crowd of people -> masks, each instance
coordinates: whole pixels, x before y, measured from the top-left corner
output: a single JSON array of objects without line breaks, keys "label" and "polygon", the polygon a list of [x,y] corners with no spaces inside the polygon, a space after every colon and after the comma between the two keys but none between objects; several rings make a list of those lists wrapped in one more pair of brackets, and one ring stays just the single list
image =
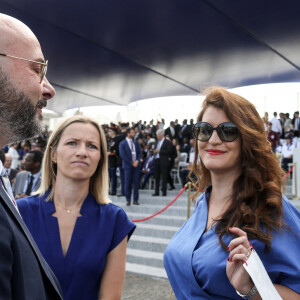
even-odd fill
[{"label": "crowd of people", "polygon": [[[201,192],[193,215],[172,238],[164,254],[164,265],[177,299],[275,299],[267,296],[271,290],[277,299],[300,299],[300,213],[282,193],[282,170],[266,136],[264,125],[255,108],[249,101],[222,88],[209,88],[195,124],[184,119],[181,127],[176,120],[164,131],[164,121],[146,123],[101,125],[87,116],[72,116],[60,122],[49,137],[44,133],[44,145],[38,143],[39,138],[28,142],[29,138],[41,134],[42,109],[56,92],[45,76],[49,62],[44,59],[39,42],[31,30],[21,21],[0,13],[0,147],[9,151],[0,153],[0,299],[15,300],[77,300],[121,299],[125,270],[127,244],[136,227],[129,219],[125,211],[111,202],[109,195],[109,176],[111,180],[111,194],[115,194],[116,178],[115,168],[119,168],[122,194],[126,197],[126,204],[130,206],[133,186],[133,204],[139,204],[138,193],[143,174],[142,185],[152,162],[155,181],[154,196],[166,196],[168,182],[173,186],[169,176],[180,151],[188,153],[196,196]],[[249,275],[243,265],[254,265],[252,258],[260,261],[259,267],[262,272]],[[13,170],[22,169],[14,178]],[[297,126],[298,122],[293,122],[295,137]],[[4,146],[10,144],[9,150]]]},{"label": "crowd of people", "polygon": [[[180,171],[180,181],[183,187],[188,180],[189,171],[194,160],[194,138],[192,134],[193,118],[188,125],[186,118],[181,126],[177,120],[171,121],[169,127],[165,128],[164,120],[156,122],[155,126],[151,120],[149,125],[145,122],[139,121],[137,123],[121,122],[118,124],[111,123],[102,125],[107,143],[108,159],[108,165],[110,185],[109,195],[117,195],[117,187],[121,187],[118,196],[125,196],[127,205],[131,204],[131,194],[133,194],[133,204],[139,205],[139,190],[145,188],[152,177],[155,182],[153,196],[166,196],[168,190],[175,190],[174,178],[171,174],[172,169],[177,169],[182,153],[186,153],[186,168]],[[3,164],[10,181],[13,188],[13,193],[16,199],[29,195],[34,192],[39,188],[41,181],[41,169],[43,154],[48,143],[50,133],[47,127],[40,136],[35,138],[4,146],[1,150],[5,152],[5,160]]]},{"label": "crowd of people", "polygon": [[[127,205],[134,204],[139,206],[139,189],[145,189],[151,178],[155,181],[153,196],[166,195],[168,190],[175,190],[174,179],[171,175],[172,169],[177,169],[182,153],[186,153],[186,166],[180,172],[180,181],[183,187],[189,180],[189,175],[194,159],[194,138],[192,131],[194,123],[192,119],[188,122],[185,118],[181,124],[176,120],[171,122],[167,128],[163,119],[155,124],[152,119],[149,123],[145,121],[131,122],[124,122],[105,124],[101,125],[107,142],[110,187],[109,195],[125,196]],[[20,198],[38,190],[41,180],[41,164],[43,155],[50,133],[47,127],[42,134],[36,138],[4,146],[5,158],[4,167],[12,185],[15,198]],[[269,122],[267,114],[263,117],[266,133],[273,151],[278,157],[283,170],[288,171],[288,167],[293,161],[293,152],[295,148],[300,147],[299,129],[300,123],[299,112],[295,111],[293,119],[289,119],[289,114],[280,113],[279,119],[274,111],[274,117]],[[120,191],[117,195],[117,187],[120,187]]]},{"label": "crowd of people", "polygon": [[[138,199],[138,189],[144,189],[151,176],[155,181],[154,192],[153,196],[159,196],[161,191],[162,196],[167,196],[167,186],[169,183],[169,190],[175,189],[174,183],[171,174],[171,169],[177,168],[182,153],[186,153],[188,163],[190,159],[191,154],[194,148],[194,139],[192,134],[193,120],[191,119],[188,125],[186,118],[181,126],[177,120],[171,121],[169,126],[165,129],[164,119],[154,124],[152,119],[149,124],[141,121],[131,124],[123,122],[119,124],[102,125],[107,135],[109,162],[109,170],[111,186],[110,195],[117,195],[117,173],[119,174],[121,187],[121,195],[126,196],[126,204],[130,206],[131,200],[131,188],[133,185],[133,204],[139,204]],[[183,175],[183,181],[186,181],[186,175]]]},{"label": "crowd of people", "polygon": [[300,124],[299,111],[295,111],[291,120],[289,117],[289,113],[280,113],[277,119],[277,112],[273,112],[273,117],[269,122],[267,113],[263,118],[268,140],[271,144],[272,149],[274,153],[278,156],[280,165],[282,166],[283,170],[287,172],[289,170],[289,166],[293,161],[293,153],[295,148],[300,148],[300,140],[299,136]]}]

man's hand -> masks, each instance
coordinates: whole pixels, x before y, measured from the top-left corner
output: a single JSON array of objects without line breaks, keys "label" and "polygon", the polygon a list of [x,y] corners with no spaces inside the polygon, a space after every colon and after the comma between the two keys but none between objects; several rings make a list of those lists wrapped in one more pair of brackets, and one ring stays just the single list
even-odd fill
[{"label": "man's hand", "polygon": [[28,196],[29,195],[19,193],[19,194],[15,196],[15,199],[18,199],[23,198]]}]

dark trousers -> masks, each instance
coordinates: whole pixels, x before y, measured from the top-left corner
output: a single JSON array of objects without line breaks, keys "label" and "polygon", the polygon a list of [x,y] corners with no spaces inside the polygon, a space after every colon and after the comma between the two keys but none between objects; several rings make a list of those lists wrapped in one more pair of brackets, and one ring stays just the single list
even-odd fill
[{"label": "dark trousers", "polygon": [[116,167],[110,167],[109,170],[110,187],[110,193],[112,194],[116,194],[117,186],[117,182]]},{"label": "dark trousers", "polygon": [[142,184],[141,187],[144,188],[145,188],[146,185],[150,178],[153,174],[153,172],[151,171],[146,172],[148,173],[143,174]]},{"label": "dark trousers", "polygon": [[123,195],[125,195],[125,183],[124,170],[122,166],[119,166],[120,177],[121,193]]},{"label": "dark trousers", "polygon": [[159,160],[161,159],[156,159],[154,162],[154,168],[155,186],[155,193],[158,194],[159,194],[160,179],[162,178],[162,194],[165,195],[167,194],[167,184],[169,168],[168,163],[164,163],[166,162]]},{"label": "dark trousers", "polygon": [[289,171],[288,166],[288,164],[293,162],[293,158],[283,158],[282,163],[282,169],[287,172]]},{"label": "dark trousers", "polygon": [[168,175],[167,183],[170,184],[170,185],[173,189],[174,187],[173,179],[171,175],[171,171],[174,165],[174,160],[171,160],[169,166],[168,174],[167,177]]},{"label": "dark trousers", "polygon": [[127,202],[131,202],[132,186],[133,184],[133,200],[134,202],[138,202],[139,196],[139,187],[140,171],[138,167],[135,168],[133,167],[129,168],[124,168],[125,188],[125,194],[126,200]]}]

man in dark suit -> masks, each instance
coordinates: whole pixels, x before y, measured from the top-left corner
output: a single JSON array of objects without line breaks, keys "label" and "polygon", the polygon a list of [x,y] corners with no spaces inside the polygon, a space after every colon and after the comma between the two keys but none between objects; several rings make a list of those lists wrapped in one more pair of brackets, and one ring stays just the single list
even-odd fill
[{"label": "man in dark suit", "polygon": [[142,182],[141,188],[144,189],[151,176],[154,174],[154,153],[153,149],[150,149],[149,151],[149,155],[146,159],[143,166],[141,174],[141,177],[143,177]]},{"label": "man in dark suit", "polygon": [[108,147],[108,158],[109,172],[110,186],[110,190],[109,194],[112,195],[116,195],[117,185],[117,171],[118,161],[117,152],[119,145],[116,141],[118,140],[117,136],[118,130],[118,128],[114,126],[110,126],[108,132],[108,137],[107,141]]},{"label": "man in dark suit", "polygon": [[170,125],[165,131],[165,136],[169,136],[171,140],[176,139],[178,139],[179,138],[178,133],[178,131],[176,131],[175,126],[175,122],[172,121],[171,120]]},{"label": "man in dark suit", "polygon": [[[47,64],[43,56],[38,40],[27,26],[16,19],[0,13],[0,43],[1,47],[0,58],[0,148],[9,143],[29,138],[42,132],[40,123],[42,108],[46,106],[46,100],[53,98],[55,91],[48,81],[45,76]],[[19,213],[14,199],[9,195],[7,186],[0,176],[0,295],[0,299],[11,300],[21,300],[28,299],[33,300],[62,299],[61,289],[53,273],[44,259]],[[4,170],[1,162],[0,169],[0,175]]]},{"label": "man in dark suit", "polygon": [[187,140],[191,140],[189,139],[192,138],[192,128],[193,120],[191,119],[192,120],[191,124],[188,125],[187,123],[187,119],[184,119],[183,122],[183,124],[179,134],[180,137],[181,135],[182,142],[184,138],[187,138]]},{"label": "man in dark suit", "polygon": [[115,144],[117,160],[117,167],[119,168],[120,178],[120,182],[121,190],[119,194],[117,195],[118,197],[123,196],[125,196],[125,183],[124,170],[122,166],[122,159],[119,152],[119,146],[122,141],[126,138],[126,131],[129,126],[129,123],[122,122],[120,125],[121,133],[116,136],[115,140]]},{"label": "man in dark suit", "polygon": [[26,154],[24,159],[24,163],[25,171],[22,171],[17,174],[13,188],[13,192],[15,196],[15,200],[21,198],[31,195],[31,193],[36,191],[40,187],[41,181],[41,167],[43,156],[43,152],[37,150],[33,150]]},{"label": "man in dark suit", "polygon": [[181,129],[181,125],[178,123],[178,119],[175,119],[174,123],[175,127],[175,128],[176,133],[178,136]]},{"label": "man in dark suit", "polygon": [[153,118],[150,122],[150,126],[151,130],[150,132],[153,138],[154,138],[156,134],[157,127],[158,126],[154,125],[153,120]]},{"label": "man in dark suit", "polygon": [[299,111],[296,111],[294,114],[294,116],[291,123],[292,123],[292,124],[294,128],[294,135],[295,137],[299,137],[300,136],[299,131],[300,133],[300,124]]},{"label": "man in dark suit", "polygon": [[4,167],[7,175],[11,184],[11,186],[14,182],[16,176],[18,172],[18,170],[14,169],[11,168],[12,160],[12,156],[10,154],[6,153],[5,156],[5,160]]},{"label": "man in dark suit", "polygon": [[133,205],[139,205],[139,191],[140,169],[139,170],[141,155],[141,150],[139,145],[137,141],[134,141],[135,134],[135,130],[132,128],[128,128],[126,131],[126,138],[120,143],[119,148],[119,152],[122,159],[122,166],[124,170],[125,184],[125,189],[126,205],[130,205],[131,201],[132,187],[132,183],[134,187],[133,198]]},{"label": "man in dark suit", "polygon": [[134,141],[138,141],[139,139],[143,139],[143,135],[141,131],[138,126],[135,126],[134,131],[135,129],[135,132]]},{"label": "man in dark suit", "polygon": [[159,196],[160,177],[161,179],[162,177],[162,195],[165,196],[167,195],[167,187],[168,173],[170,169],[170,164],[172,157],[172,155],[173,151],[171,142],[164,137],[164,130],[162,129],[158,129],[156,133],[157,139],[154,152],[155,154],[154,168],[155,186],[155,192],[152,196]]}]

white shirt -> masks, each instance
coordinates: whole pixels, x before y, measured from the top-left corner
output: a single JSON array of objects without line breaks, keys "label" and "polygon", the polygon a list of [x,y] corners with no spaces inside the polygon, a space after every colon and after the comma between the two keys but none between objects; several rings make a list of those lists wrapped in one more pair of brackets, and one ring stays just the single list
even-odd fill
[{"label": "white shirt", "polygon": [[19,155],[16,149],[12,147],[10,147],[8,151],[8,155],[9,153],[12,157],[12,161],[11,168],[14,169],[18,169],[20,163],[19,159]]},{"label": "white shirt", "polygon": [[284,158],[286,158],[293,154],[295,146],[293,145],[295,144],[290,144],[288,145],[286,144],[282,146],[282,154]]},{"label": "white shirt", "polygon": [[299,130],[299,126],[300,120],[299,118],[295,118],[294,123],[294,130],[298,131]]},{"label": "white shirt", "polygon": [[278,119],[274,117],[270,122],[272,123],[272,131],[282,134],[282,127],[279,119]]},{"label": "white shirt", "polygon": [[127,142],[129,146],[132,156],[134,155],[136,158],[136,151],[135,144],[133,140],[134,139],[130,139],[126,137]]},{"label": "white shirt", "polygon": [[131,151],[132,151],[132,146],[134,151],[135,153],[135,144],[133,140],[134,139],[130,139],[126,137],[127,142]]},{"label": "white shirt", "polygon": [[[159,141],[157,145],[156,149],[160,149],[165,139],[163,136],[162,140]],[[160,157],[158,152],[157,154],[156,152],[155,157],[155,159],[158,159]]]},{"label": "white shirt", "polygon": [[28,173],[30,173],[24,185],[23,192],[24,195],[26,191],[27,190],[28,184],[29,184],[31,175],[33,176],[32,191],[33,193],[33,190],[37,182],[41,175],[41,170],[35,174],[33,174],[30,172]]},{"label": "white shirt", "polygon": [[175,129],[171,126],[170,127],[171,136],[174,137],[175,133]]}]

